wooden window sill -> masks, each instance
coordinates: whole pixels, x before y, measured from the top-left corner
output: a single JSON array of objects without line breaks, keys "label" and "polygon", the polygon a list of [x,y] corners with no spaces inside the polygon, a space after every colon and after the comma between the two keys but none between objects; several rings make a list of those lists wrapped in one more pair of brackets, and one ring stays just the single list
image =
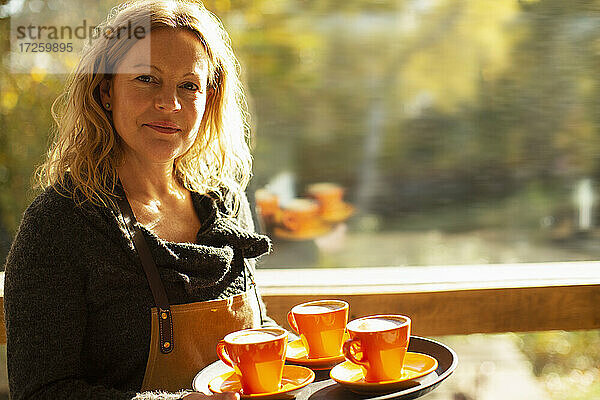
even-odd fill
[{"label": "wooden window sill", "polygon": [[324,298],[340,298],[350,303],[351,318],[372,314],[397,313],[409,315],[413,321],[413,332],[422,336],[520,331],[600,329],[600,262],[564,262],[536,264],[468,265],[425,267],[409,267],[257,270],[257,280],[270,315],[283,326],[287,326],[285,315],[293,305],[306,301]]},{"label": "wooden window sill", "polygon": [[[600,329],[600,262],[565,262],[537,264],[465,265],[448,266],[316,269],[266,269],[257,271],[257,281],[270,316],[287,328],[286,314],[296,303],[325,298],[338,298],[349,302],[351,318],[374,314],[395,313],[409,315],[413,321],[413,333],[422,336],[521,331]],[[1,308],[0,343],[6,343],[3,310],[3,291],[4,273],[0,273],[0,304]]]}]

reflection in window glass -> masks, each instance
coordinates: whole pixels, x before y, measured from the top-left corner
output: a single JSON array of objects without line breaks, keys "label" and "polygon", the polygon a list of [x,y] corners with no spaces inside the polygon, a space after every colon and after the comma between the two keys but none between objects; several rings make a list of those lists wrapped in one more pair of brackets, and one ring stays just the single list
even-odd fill
[{"label": "reflection in window glass", "polygon": [[598,253],[596,199],[600,168],[597,161],[600,150],[597,74],[600,20],[592,2],[443,0],[322,2],[281,0],[248,4],[222,12],[244,68],[255,132],[255,177],[250,192],[254,195],[264,231],[275,239],[275,254],[262,260],[262,267],[319,267],[539,262],[595,259]]}]

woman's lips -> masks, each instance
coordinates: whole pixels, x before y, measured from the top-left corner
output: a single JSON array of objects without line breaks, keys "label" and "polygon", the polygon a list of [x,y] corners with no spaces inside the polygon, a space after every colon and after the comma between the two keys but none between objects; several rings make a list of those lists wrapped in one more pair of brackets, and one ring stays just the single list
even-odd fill
[{"label": "woman's lips", "polygon": [[172,134],[177,132],[181,130],[180,129],[173,126],[168,126],[161,124],[160,125],[156,124],[143,124],[145,125],[152,129],[161,133]]}]

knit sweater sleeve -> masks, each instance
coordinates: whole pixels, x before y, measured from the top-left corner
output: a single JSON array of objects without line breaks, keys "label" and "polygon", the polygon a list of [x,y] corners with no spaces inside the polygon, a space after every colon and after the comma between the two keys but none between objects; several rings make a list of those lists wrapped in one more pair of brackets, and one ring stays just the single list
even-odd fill
[{"label": "knit sweater sleeve", "polygon": [[78,221],[72,206],[65,202],[59,207],[54,206],[48,207],[48,201],[42,195],[36,199],[26,211],[6,261],[5,272],[4,302],[7,339],[7,357],[10,393],[12,400],[45,399],[59,400],[63,399],[116,400],[175,399],[181,397],[181,393],[141,393],[121,391],[100,385],[92,385],[84,379],[81,355],[86,324],[86,305],[85,292],[86,272],[78,248],[84,231]]}]

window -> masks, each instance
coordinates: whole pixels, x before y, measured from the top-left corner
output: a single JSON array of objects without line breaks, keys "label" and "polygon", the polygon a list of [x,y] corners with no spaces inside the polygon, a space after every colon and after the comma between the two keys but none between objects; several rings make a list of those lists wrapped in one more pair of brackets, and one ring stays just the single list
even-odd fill
[{"label": "window", "polygon": [[213,4],[229,29],[241,61],[249,93],[255,134],[255,176],[251,190],[266,189],[276,194],[281,205],[293,208],[307,206],[289,201],[295,197],[306,197],[311,184],[330,181],[345,188],[344,202],[353,205],[355,213],[345,224],[329,231],[318,223],[295,229],[280,221],[275,225],[267,218],[266,229],[276,240],[275,254],[262,262],[262,267],[307,267],[476,264],[594,260],[599,253],[594,238],[597,233],[596,199],[600,143],[598,138],[596,56],[598,26],[588,2],[501,1],[298,2],[294,1],[261,2],[228,8],[216,0]]}]

